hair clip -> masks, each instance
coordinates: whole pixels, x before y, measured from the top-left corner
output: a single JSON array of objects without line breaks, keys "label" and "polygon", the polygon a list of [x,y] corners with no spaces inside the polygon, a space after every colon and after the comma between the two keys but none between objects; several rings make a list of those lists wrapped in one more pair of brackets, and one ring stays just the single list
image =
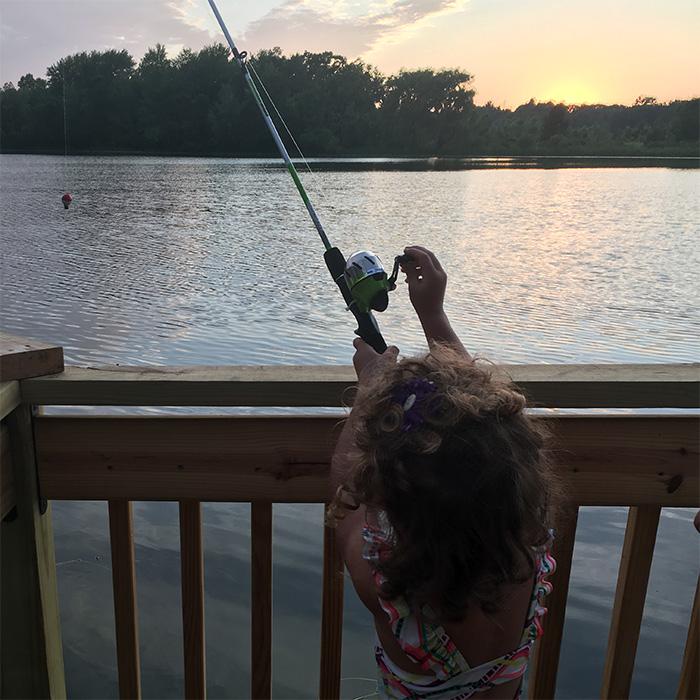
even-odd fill
[{"label": "hair clip", "polygon": [[[437,387],[431,382],[422,378],[421,380],[409,380],[397,390],[394,396],[394,401],[402,406],[405,414],[403,428],[405,432],[416,430],[423,425],[425,418],[425,406],[430,396],[437,391]],[[431,415],[434,411],[434,409],[428,413]]]}]

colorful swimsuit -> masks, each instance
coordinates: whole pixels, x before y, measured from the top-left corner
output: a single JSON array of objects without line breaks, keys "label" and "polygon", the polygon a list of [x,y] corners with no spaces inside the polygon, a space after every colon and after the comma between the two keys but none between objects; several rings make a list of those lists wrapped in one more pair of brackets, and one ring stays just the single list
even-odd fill
[{"label": "colorful swimsuit", "polygon": [[[386,654],[377,638],[375,651],[378,668],[378,696],[384,700],[398,699],[403,700],[449,698],[453,700],[465,700],[496,685],[519,678],[527,671],[534,640],[542,635],[541,617],[547,612],[540,604],[540,599],[552,591],[552,585],[544,579],[555,569],[555,562],[545,547],[537,556],[538,569],[524,629],[518,648],[504,656],[471,668],[441,626],[430,626],[417,617],[403,597],[389,601],[380,598],[381,607],[389,614],[391,628],[406,655],[432,675],[416,675],[398,668]],[[363,531],[364,544],[363,557],[375,568],[375,580],[380,586],[384,580],[376,570],[381,550],[387,551],[388,542],[384,532],[367,526]]]}]

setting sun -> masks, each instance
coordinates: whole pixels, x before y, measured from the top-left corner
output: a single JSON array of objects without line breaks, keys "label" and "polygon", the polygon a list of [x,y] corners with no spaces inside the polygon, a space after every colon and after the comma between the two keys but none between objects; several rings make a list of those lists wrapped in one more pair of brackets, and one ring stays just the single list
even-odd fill
[{"label": "setting sun", "polygon": [[538,99],[543,102],[565,103],[570,105],[587,104],[595,104],[601,102],[601,97],[600,92],[590,85],[583,82],[569,81],[556,83],[545,88]]}]

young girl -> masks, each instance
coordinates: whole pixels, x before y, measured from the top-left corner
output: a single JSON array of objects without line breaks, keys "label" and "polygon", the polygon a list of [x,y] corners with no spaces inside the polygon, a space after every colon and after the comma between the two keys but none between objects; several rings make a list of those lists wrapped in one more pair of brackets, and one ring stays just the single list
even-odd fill
[{"label": "young girl", "polygon": [[403,265],[411,299],[429,343],[429,354],[397,361],[398,349],[390,347],[382,356],[356,338],[354,362],[359,382],[357,396],[332,460],[330,520],[336,524],[339,545],[357,594],[375,618],[379,698],[470,698],[518,698],[534,641],[541,633],[542,599],[552,588],[544,578],[555,566],[547,552],[552,541],[548,521],[553,488],[544,451],[545,437],[536,421],[524,413],[525,399],[508,379],[499,376],[495,367],[472,359],[456,335],[442,309],[447,277],[433,252],[414,245],[404,250],[414,260]]}]

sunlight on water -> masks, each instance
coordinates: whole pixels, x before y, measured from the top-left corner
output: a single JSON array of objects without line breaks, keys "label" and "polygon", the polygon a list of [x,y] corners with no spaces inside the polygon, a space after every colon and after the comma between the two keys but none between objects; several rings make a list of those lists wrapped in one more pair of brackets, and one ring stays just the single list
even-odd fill
[{"label": "sunlight on water", "polygon": [[[63,344],[69,362],[84,364],[314,364],[350,362],[352,321],[323,264],[322,246],[288,175],[277,163],[224,160],[2,156],[3,231],[2,322],[6,331]],[[347,254],[365,247],[379,254],[388,268],[407,243],[421,243],[437,251],[449,274],[448,307],[467,346],[508,362],[684,362],[697,358],[698,314],[698,170],[643,169],[476,170],[415,172],[326,170],[308,178],[307,186],[331,241]],[[401,284],[379,322],[386,338],[409,353],[425,346]],[[62,209],[59,195],[70,189],[75,201],[68,212]]]},{"label": "sunlight on water", "polygon": [[[3,331],[64,346],[67,363],[86,365],[350,364],[353,323],[322,261],[323,248],[287,172],[276,161],[2,156],[0,160],[3,209],[0,313]],[[475,169],[439,169],[433,164],[374,160],[370,162],[311,163],[320,172],[301,175],[330,238],[346,255],[364,247],[380,255],[388,269],[406,244],[419,243],[435,249],[449,273],[448,309],[467,347],[500,361],[520,363],[697,362],[700,325],[697,272],[700,267],[700,171],[668,168],[504,168],[502,163],[474,163]],[[106,504],[53,503],[66,669],[71,697],[117,697],[116,681],[110,561]],[[309,697],[317,691],[322,513],[319,506],[283,505],[275,508],[275,698]],[[209,697],[248,697],[250,675],[249,506],[205,503],[204,514]],[[625,520],[625,509],[581,509],[557,696],[597,697]],[[134,507],[144,697],[180,697],[182,692],[178,514],[175,504],[143,503]],[[677,679],[697,570],[697,539],[688,510],[666,509],[661,522],[633,686],[633,697],[665,697]],[[347,585],[344,634],[343,697],[357,697],[373,691],[372,629],[367,615]],[[379,321],[386,339],[408,353],[421,351],[425,344],[401,283]],[[693,548],[695,561],[690,571],[678,566]],[[68,190],[75,201],[66,212],[59,197]]]}]

